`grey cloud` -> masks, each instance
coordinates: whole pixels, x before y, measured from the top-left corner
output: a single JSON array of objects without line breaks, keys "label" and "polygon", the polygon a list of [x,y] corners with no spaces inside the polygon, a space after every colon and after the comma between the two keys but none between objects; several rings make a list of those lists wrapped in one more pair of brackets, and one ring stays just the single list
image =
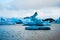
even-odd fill
[{"label": "grey cloud", "polygon": [[[4,8],[4,9],[13,10],[26,9],[39,9],[43,7],[60,7],[60,0],[14,0],[14,1],[6,4],[2,4]],[[9,6],[10,6],[10,7],[9,8]]]},{"label": "grey cloud", "polygon": [[60,4],[60,0],[21,0],[23,1],[19,0],[16,0],[11,4],[14,5],[19,8],[22,9],[39,9],[43,7],[55,7],[53,6],[58,7],[60,6],[57,4]]}]

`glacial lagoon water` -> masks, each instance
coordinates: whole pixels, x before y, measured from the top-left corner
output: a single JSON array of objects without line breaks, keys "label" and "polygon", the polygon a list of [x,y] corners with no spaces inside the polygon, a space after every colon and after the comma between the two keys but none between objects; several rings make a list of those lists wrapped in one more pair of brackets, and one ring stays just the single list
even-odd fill
[{"label": "glacial lagoon water", "polygon": [[51,30],[25,30],[25,27],[27,26],[22,26],[22,24],[17,24],[15,25],[0,25],[0,40],[60,40],[60,24],[51,24],[50,28],[51,26]]}]

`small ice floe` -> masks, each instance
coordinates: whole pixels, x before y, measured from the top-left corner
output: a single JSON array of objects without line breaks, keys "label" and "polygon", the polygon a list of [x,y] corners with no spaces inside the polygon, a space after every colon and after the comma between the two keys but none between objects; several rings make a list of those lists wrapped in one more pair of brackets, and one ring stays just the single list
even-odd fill
[{"label": "small ice floe", "polygon": [[55,21],[54,23],[60,24],[60,17],[56,20]]},{"label": "small ice floe", "polygon": [[52,28],[45,26],[29,26],[24,28],[26,29],[24,30],[50,30]]}]

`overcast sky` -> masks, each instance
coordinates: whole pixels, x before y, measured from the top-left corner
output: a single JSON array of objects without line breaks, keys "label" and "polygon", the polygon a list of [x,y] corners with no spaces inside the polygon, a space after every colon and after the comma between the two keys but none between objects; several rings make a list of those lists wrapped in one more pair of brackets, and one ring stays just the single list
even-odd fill
[{"label": "overcast sky", "polygon": [[[0,0],[0,16],[8,17],[12,16],[10,17],[23,17],[24,16],[25,18],[24,13],[26,16],[33,15],[35,11],[37,11],[39,15],[37,16],[41,17],[45,17],[46,15],[47,18],[47,16],[51,17],[52,15],[52,17],[56,17],[60,16],[60,0]],[[6,16],[6,14],[7,14],[7,15]],[[51,16],[49,16],[49,15],[50,15]],[[53,15],[54,15],[55,16],[53,16]],[[44,15],[45,15],[45,16],[44,16]]]},{"label": "overcast sky", "polygon": [[6,8],[14,7],[20,9],[39,9],[43,7],[60,7],[60,0],[0,0],[0,6],[3,6],[4,8],[8,7]]}]

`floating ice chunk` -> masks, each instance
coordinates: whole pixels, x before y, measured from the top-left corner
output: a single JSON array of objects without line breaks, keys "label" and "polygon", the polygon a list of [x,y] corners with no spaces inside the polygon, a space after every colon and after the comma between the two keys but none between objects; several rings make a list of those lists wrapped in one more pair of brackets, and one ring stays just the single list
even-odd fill
[{"label": "floating ice chunk", "polygon": [[25,30],[50,30],[51,28],[50,27],[40,26],[28,26],[30,27],[25,27]]}]

